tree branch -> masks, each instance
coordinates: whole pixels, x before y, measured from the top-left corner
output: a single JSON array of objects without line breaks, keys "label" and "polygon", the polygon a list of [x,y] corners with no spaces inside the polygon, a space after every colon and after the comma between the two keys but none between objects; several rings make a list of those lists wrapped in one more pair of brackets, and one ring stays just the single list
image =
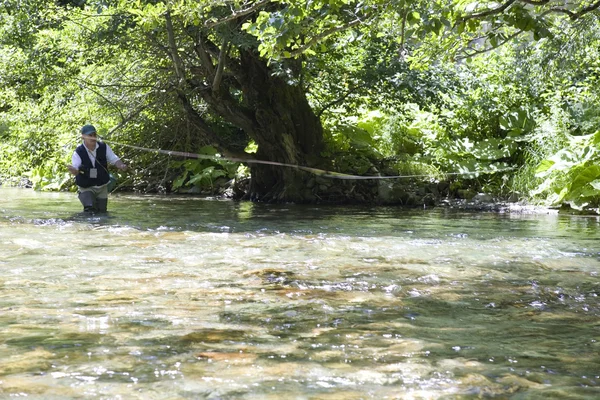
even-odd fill
[{"label": "tree branch", "polygon": [[202,36],[201,41],[202,48],[195,49],[197,52],[202,64],[207,63],[210,65],[211,71],[207,76],[212,77],[214,73],[214,67],[211,60],[214,58],[220,59],[222,55],[225,61],[224,65],[226,65],[228,70],[238,79],[245,73],[237,61],[228,56],[228,52],[222,53],[219,48],[213,42],[208,40]]},{"label": "tree branch", "polygon": [[[456,57],[455,60],[458,61],[463,60],[467,58],[472,57],[476,55],[483,54],[502,46],[514,38],[524,32],[522,31],[524,30],[518,30],[518,31],[509,36],[504,40],[496,46],[490,47],[485,48],[480,50],[472,49],[474,51],[471,53],[469,53],[464,56],[460,57]],[[467,53],[465,52],[469,49],[463,49],[462,52]]]},{"label": "tree branch", "polygon": [[466,21],[470,19],[475,19],[482,18],[493,15],[499,14],[503,12],[517,0],[508,0],[507,2],[497,8],[491,9],[477,13],[473,14],[469,14],[461,17],[457,20],[458,23]]},{"label": "tree branch", "polygon": [[288,58],[292,58],[297,56],[301,54],[309,48],[318,42],[322,39],[335,33],[343,31],[358,25],[362,23],[363,20],[357,19],[346,25],[332,28],[331,28],[312,38],[308,43],[301,47],[293,51]]},{"label": "tree branch", "polygon": [[200,59],[202,65],[205,69],[207,73],[206,76],[213,76],[214,72],[214,66],[212,62],[211,58],[207,50],[207,46],[205,37],[200,33],[197,44],[194,48]]},{"label": "tree branch", "polygon": [[124,116],[120,108],[113,102],[105,96],[99,91],[89,86],[85,80],[81,79],[75,78],[75,81],[79,81],[78,86],[86,88],[96,95],[102,99],[118,112],[123,120]]},{"label": "tree branch", "polygon": [[534,5],[538,6],[547,4],[551,0],[519,0],[520,2],[532,5]]},{"label": "tree branch", "polygon": [[189,100],[185,93],[178,89],[177,92],[178,97],[191,122],[198,130],[207,141],[207,144],[214,146],[220,150],[223,148],[221,142],[216,134],[204,120],[200,114],[196,110],[192,105]]},{"label": "tree branch", "polygon": [[576,14],[569,10],[557,7],[555,7],[547,10],[543,13],[540,15],[543,17],[551,13],[556,13],[567,14],[571,19],[575,19],[575,16]]},{"label": "tree branch", "polygon": [[401,52],[403,52],[404,51],[405,35],[406,21],[407,23],[408,8],[402,11],[404,11],[401,26],[401,40],[400,44]]},{"label": "tree branch", "polygon": [[584,15],[593,11],[600,7],[600,1],[597,1],[588,6],[583,8],[577,12],[572,11],[561,7],[555,7],[551,8],[542,14],[542,16],[546,15],[553,12],[567,14],[571,20],[576,20],[580,18]]},{"label": "tree branch", "polygon": [[[191,103],[187,95],[180,86],[177,90],[177,95],[193,125],[199,130],[204,138],[212,145],[216,147],[220,150],[224,150],[226,146],[223,146],[218,136],[204,120],[200,114],[196,110]],[[201,83],[191,80],[188,82],[185,78],[185,72],[182,60],[179,56],[177,49],[170,12],[168,10],[165,14],[170,53],[172,58],[176,74],[180,83],[187,82],[192,88],[199,89],[201,96],[210,98],[209,90]],[[217,102],[213,101],[208,103],[216,107]]]},{"label": "tree branch", "polygon": [[240,17],[245,16],[252,13],[263,6],[267,4],[271,3],[271,0],[263,0],[252,6],[246,9],[240,10],[231,14],[231,15],[223,19],[216,21],[206,21],[203,25],[207,28],[211,28],[218,25],[234,20]]},{"label": "tree branch", "polygon": [[214,78],[212,88],[213,91],[218,91],[220,86],[226,62],[227,55],[229,48],[229,43],[225,37],[223,40],[218,60],[217,69]]},{"label": "tree branch", "polygon": [[592,4],[589,6],[584,8],[577,13],[577,18],[578,18],[585,14],[595,10],[599,8],[600,6],[600,1],[596,1],[598,2]]},{"label": "tree branch", "polygon": [[[458,23],[473,19],[484,18],[488,16],[499,14],[505,11],[509,7],[516,2],[519,2],[536,6],[543,6],[549,4],[551,0],[508,0],[507,2],[499,6],[499,7],[476,13],[463,16],[458,19]],[[544,16],[550,13],[562,13],[568,15],[573,20],[580,18],[584,15],[597,9],[600,8],[600,1],[597,1],[589,5],[576,12],[562,7],[552,7],[544,12],[541,16]]]},{"label": "tree branch", "polygon": [[168,9],[165,14],[166,25],[167,35],[168,33],[169,50],[173,63],[176,75],[179,81],[182,82],[185,80],[185,70],[177,49],[170,11]]},{"label": "tree branch", "polygon": [[148,89],[155,88],[155,86],[153,85],[144,85],[122,84],[103,84],[95,83],[87,81],[84,79],[77,79],[83,82],[84,82],[86,86],[90,87],[91,86],[102,88],[116,88],[139,89]]},{"label": "tree branch", "polygon": [[139,107],[126,117],[121,116],[123,117],[120,123],[115,127],[110,130],[104,137],[110,137],[113,133],[121,128],[129,122],[135,118],[144,110],[157,103],[158,103],[159,99],[155,99],[155,100],[149,103]]},{"label": "tree branch", "polygon": [[255,127],[255,122],[252,116],[252,112],[245,109],[226,91],[221,92],[218,97],[214,95],[214,92],[210,90],[200,90],[199,94],[207,104],[209,104],[219,115],[224,116],[234,124],[248,133],[254,131]]},{"label": "tree branch", "polygon": [[364,86],[359,86],[352,88],[344,94],[338,98],[324,105],[321,110],[317,113],[317,118],[321,118],[322,114],[328,109],[332,107],[337,104],[341,103],[352,94],[363,87],[365,86],[363,85]]}]

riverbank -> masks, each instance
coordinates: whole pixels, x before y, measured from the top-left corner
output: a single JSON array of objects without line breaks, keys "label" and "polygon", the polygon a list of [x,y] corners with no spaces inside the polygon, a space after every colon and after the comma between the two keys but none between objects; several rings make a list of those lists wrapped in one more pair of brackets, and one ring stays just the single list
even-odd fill
[{"label": "riverbank", "polygon": [[[321,185],[322,194],[309,203],[340,206],[354,204],[392,206],[407,208],[445,208],[465,211],[522,214],[556,214],[579,215],[600,215],[600,210],[596,208],[581,210],[572,209],[567,204],[560,207],[550,207],[531,203],[514,195],[504,198],[485,193],[465,193],[469,198],[456,197],[466,192],[452,194],[448,189],[450,185],[444,182],[417,185],[413,183],[401,185],[382,180],[375,183],[337,182],[337,186],[329,185]],[[186,191],[174,193],[162,193],[167,194],[203,197],[208,196],[236,201],[253,201],[244,197],[242,192],[233,190],[231,185],[225,185],[214,193],[203,193],[192,191]],[[25,178],[18,182],[0,181],[0,187],[16,187],[25,189],[34,190]]]}]

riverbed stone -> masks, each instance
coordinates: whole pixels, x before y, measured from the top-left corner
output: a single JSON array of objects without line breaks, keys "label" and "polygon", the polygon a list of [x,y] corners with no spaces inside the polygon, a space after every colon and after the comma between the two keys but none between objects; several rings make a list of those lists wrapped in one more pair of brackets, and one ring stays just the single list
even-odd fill
[{"label": "riverbed stone", "polygon": [[397,183],[382,180],[378,182],[377,191],[377,198],[379,203],[384,204],[405,204],[409,198],[409,194],[405,191],[404,186]]},{"label": "riverbed stone", "polygon": [[511,193],[507,200],[507,202],[511,203],[515,203],[519,201],[519,194],[514,192],[512,193]]},{"label": "riverbed stone", "polygon": [[489,195],[491,194],[483,193],[479,193],[472,197],[472,199],[473,201],[479,203],[492,203],[494,200],[493,196]]}]

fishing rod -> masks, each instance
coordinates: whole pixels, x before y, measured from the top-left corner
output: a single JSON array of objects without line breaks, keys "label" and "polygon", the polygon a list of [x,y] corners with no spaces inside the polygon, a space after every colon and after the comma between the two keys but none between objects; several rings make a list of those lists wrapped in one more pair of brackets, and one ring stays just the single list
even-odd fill
[{"label": "fishing rod", "polygon": [[[110,140],[105,140],[101,136],[100,138],[106,143],[122,146],[142,151],[150,152],[172,156],[178,156],[186,158],[204,159],[216,161],[224,161],[277,166],[292,168],[308,172],[321,177],[334,179],[353,180],[376,180],[395,179],[418,178],[427,178],[433,176],[430,174],[394,175],[389,176],[377,175],[368,175],[370,176],[348,174],[300,165],[248,158],[243,158],[219,156],[205,155],[196,153],[168,150],[148,148],[139,146],[121,143]],[[500,170],[471,172],[449,172],[443,174],[445,175],[474,175],[500,172],[514,169],[514,166]]]},{"label": "fishing rod", "polygon": [[[101,139],[105,142],[111,144],[132,148],[137,150],[187,158],[204,159],[216,161],[227,161],[245,163],[249,163],[278,166],[287,167],[301,170],[312,173],[319,176],[336,179],[361,180],[375,180],[390,179],[413,178],[422,178],[431,177],[432,174],[393,175],[386,176],[380,175],[371,175],[367,176],[361,175],[355,175],[342,173],[294,164],[248,158],[242,158],[219,156],[206,155],[195,153],[149,148],[121,143],[114,141]],[[475,175],[501,172],[514,169],[514,167],[510,167],[499,170],[470,172],[447,172],[443,175]]]}]

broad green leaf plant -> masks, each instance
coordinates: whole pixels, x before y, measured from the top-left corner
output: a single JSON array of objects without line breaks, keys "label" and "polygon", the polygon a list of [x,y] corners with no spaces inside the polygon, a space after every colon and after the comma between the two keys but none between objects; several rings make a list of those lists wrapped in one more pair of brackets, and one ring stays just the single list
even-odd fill
[{"label": "broad green leaf plant", "polygon": [[547,200],[549,204],[556,205],[567,203],[573,208],[580,210],[587,208],[597,208],[600,204],[600,130],[594,134],[583,136],[569,136],[569,142],[567,146],[541,162],[536,171],[536,176],[544,180],[533,194],[549,193]]}]

